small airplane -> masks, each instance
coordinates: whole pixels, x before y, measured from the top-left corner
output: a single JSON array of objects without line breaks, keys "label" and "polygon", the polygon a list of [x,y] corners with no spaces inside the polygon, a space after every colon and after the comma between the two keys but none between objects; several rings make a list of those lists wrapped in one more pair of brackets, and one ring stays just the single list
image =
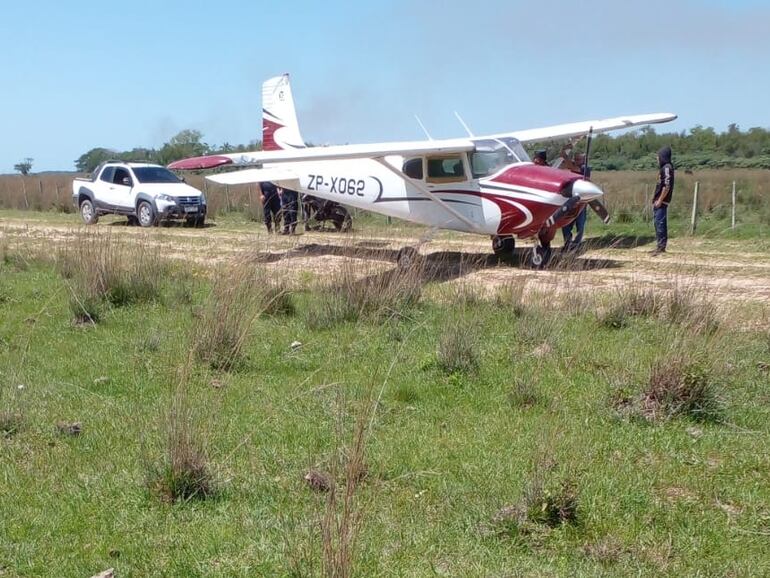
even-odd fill
[{"label": "small airplane", "polygon": [[[513,255],[516,238],[535,238],[535,244],[527,259],[534,268],[545,268],[551,256],[551,242],[557,230],[572,221],[586,205],[599,202],[604,194],[598,186],[574,172],[533,164],[521,143],[583,137],[595,134],[638,126],[669,122],[678,117],[668,113],[640,115],[581,122],[477,137],[470,135],[466,138],[315,147],[307,147],[299,129],[289,77],[285,74],[267,80],[262,87],[263,111],[263,150],[243,153],[217,154],[180,160],[167,165],[172,170],[205,170],[230,165],[246,169],[206,176],[213,182],[232,185],[270,181],[281,187],[439,229],[445,229],[491,236],[494,254],[504,257]],[[412,261],[415,252],[404,249],[399,255],[399,263]]]}]

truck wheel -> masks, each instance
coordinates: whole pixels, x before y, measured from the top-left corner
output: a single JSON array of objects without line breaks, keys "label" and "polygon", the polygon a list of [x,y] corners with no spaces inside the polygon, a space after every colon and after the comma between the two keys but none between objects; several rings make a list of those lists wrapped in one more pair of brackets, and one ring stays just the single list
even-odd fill
[{"label": "truck wheel", "polygon": [[80,213],[83,220],[85,224],[89,225],[96,224],[98,219],[94,206],[91,200],[86,198],[81,202],[80,207]]},{"label": "truck wheel", "polygon": [[137,215],[139,223],[142,227],[151,227],[155,225],[157,220],[154,209],[150,203],[146,201],[139,202],[137,209]]}]

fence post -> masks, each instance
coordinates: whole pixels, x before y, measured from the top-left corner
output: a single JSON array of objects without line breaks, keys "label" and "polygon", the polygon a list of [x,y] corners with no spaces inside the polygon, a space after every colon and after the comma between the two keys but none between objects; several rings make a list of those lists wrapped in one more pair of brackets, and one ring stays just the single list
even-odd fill
[{"label": "fence post", "polygon": [[696,181],[694,189],[693,203],[691,221],[691,234],[695,233],[697,225],[697,213],[698,201],[699,187],[699,183],[700,182]]},{"label": "fence post", "polygon": [[62,204],[61,206],[60,199],[60,187],[58,183],[56,185],[56,203],[57,207],[56,208],[57,210],[61,210]]},{"label": "fence post", "polygon": [[226,208],[226,212],[229,213],[230,211],[229,187],[226,183],[225,188]]},{"label": "fence post", "polygon": [[29,208],[29,204],[27,195],[26,190],[26,185],[25,180],[23,176],[20,176],[21,180],[22,180],[23,196],[25,204],[25,208],[28,210]]},{"label": "fence post", "polygon": [[731,225],[731,229],[735,230],[736,220],[736,183],[734,180],[732,183],[732,204]]}]

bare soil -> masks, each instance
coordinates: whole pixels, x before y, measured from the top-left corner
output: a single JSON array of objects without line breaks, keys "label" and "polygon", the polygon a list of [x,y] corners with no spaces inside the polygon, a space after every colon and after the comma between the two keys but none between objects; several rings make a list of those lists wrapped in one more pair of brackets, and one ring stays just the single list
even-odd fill
[{"label": "bare soil", "polygon": [[169,258],[191,261],[204,267],[244,261],[259,263],[279,274],[306,280],[331,277],[353,258],[359,261],[354,268],[362,275],[379,273],[395,266],[398,251],[406,246],[417,247],[430,267],[432,279],[441,283],[467,283],[477,286],[481,292],[491,292],[506,282],[523,281],[538,293],[561,295],[608,293],[632,284],[668,290],[678,286],[706,292],[713,298],[726,304],[759,305],[762,317],[767,317],[766,307],[770,302],[770,253],[751,241],[723,241],[688,237],[672,239],[667,255],[653,257],[648,253],[654,246],[649,238],[589,238],[585,251],[577,256],[556,256],[549,271],[534,271],[523,266],[530,243],[519,243],[516,259],[511,263],[501,262],[492,255],[490,239],[478,236],[441,232],[430,242],[421,242],[430,232],[420,228],[376,229],[345,234],[309,232],[292,236],[268,235],[260,225],[240,229],[225,225],[196,229],[172,226],[148,230],[126,226],[125,221],[104,219],[93,227],[0,217],[0,245],[46,251],[80,235],[97,233],[128,241],[136,240],[155,245]]}]

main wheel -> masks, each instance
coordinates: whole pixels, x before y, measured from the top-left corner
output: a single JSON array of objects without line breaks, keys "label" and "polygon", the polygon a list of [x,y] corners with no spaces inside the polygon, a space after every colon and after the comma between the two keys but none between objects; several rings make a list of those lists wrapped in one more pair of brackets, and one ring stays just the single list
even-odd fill
[{"label": "main wheel", "polygon": [[90,225],[97,223],[98,219],[93,203],[90,199],[84,199],[80,205],[80,213],[83,220],[85,224]]},{"label": "main wheel", "polygon": [[154,209],[150,203],[146,201],[139,202],[137,209],[137,215],[139,223],[142,227],[151,227],[155,225],[157,220]]},{"label": "main wheel", "polygon": [[397,255],[396,260],[397,264],[400,269],[409,269],[417,263],[419,262],[420,256],[417,250],[412,247],[405,247],[400,249]]},{"label": "main wheel", "polygon": [[552,254],[552,250],[550,246],[545,246],[535,245],[529,255],[528,261],[530,266],[535,269],[545,269],[549,264]]},{"label": "main wheel", "polygon": [[512,236],[498,236],[496,235],[492,237],[492,246],[494,254],[499,257],[512,257],[515,249],[515,238]]},{"label": "main wheel", "polygon": [[205,221],[205,217],[201,216],[195,217],[190,217],[186,219],[186,225],[189,227],[200,228],[204,227]]}]

